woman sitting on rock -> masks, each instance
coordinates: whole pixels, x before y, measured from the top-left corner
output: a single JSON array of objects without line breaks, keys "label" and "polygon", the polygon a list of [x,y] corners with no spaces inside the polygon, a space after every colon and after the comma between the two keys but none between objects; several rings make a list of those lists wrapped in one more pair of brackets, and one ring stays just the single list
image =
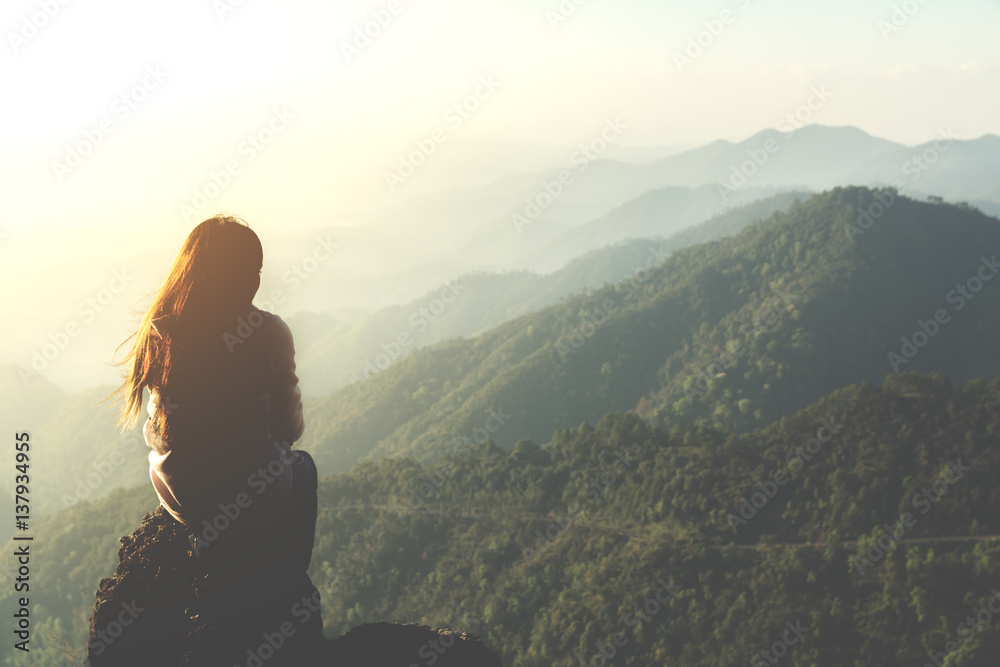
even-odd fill
[{"label": "woman sitting on rock", "polygon": [[294,620],[283,606],[311,587],[305,574],[313,547],[316,516],[317,469],[308,453],[289,449],[304,431],[301,396],[295,371],[293,336],[279,316],[256,308],[251,302],[259,287],[263,255],[258,237],[242,220],[220,216],[203,221],[189,234],[165,281],[142,320],[127,358],[119,363],[131,365],[123,384],[111,395],[125,398],[119,423],[125,430],[135,425],[143,405],[144,388],[150,391],[143,433],[149,449],[149,477],[163,507],[190,534],[191,554],[207,572],[224,573],[227,584],[200,598],[188,613],[213,627],[274,630],[260,616],[262,608],[273,615],[270,624]]}]

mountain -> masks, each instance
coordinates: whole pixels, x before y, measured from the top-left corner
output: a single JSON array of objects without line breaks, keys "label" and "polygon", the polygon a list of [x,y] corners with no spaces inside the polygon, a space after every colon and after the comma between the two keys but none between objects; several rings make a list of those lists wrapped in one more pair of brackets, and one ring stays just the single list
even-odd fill
[{"label": "mountain", "polygon": [[[1000,214],[1000,187],[994,178],[1000,167],[1000,137],[988,135],[973,140],[944,126],[924,144],[910,147],[873,137],[855,128],[811,125],[789,132],[767,129],[739,142],[718,141],[649,161],[634,159],[643,151],[633,148],[585,156],[578,150],[546,158],[547,168],[503,177],[487,185],[456,186],[432,193],[391,198],[384,207],[328,220],[297,221],[311,231],[265,235],[264,271],[257,305],[284,314],[350,309],[367,313],[416,300],[447,282],[469,272],[520,269],[546,273],[588,250],[629,237],[663,236],[725,210],[731,205],[791,189],[819,191],[844,185],[893,186],[911,197],[937,196],[953,202],[969,201],[991,215]],[[124,267],[137,277],[127,289],[45,373],[68,391],[114,381],[110,350],[129,334],[123,311],[126,305],[142,309],[172,260],[181,240],[152,242],[140,235],[131,244],[151,245],[139,255],[117,256],[105,250],[89,255],[68,255],[45,266],[53,285],[77,286],[51,296],[65,305],[67,318],[72,317],[74,305],[103,287],[93,267],[106,266],[109,274]],[[25,302],[9,310],[22,315],[6,324],[22,333],[3,361],[23,364],[48,337],[52,323],[23,315],[33,307]],[[540,209],[528,225],[513,222],[516,215],[526,218],[533,205]],[[44,234],[28,234],[30,242],[45,245]],[[95,275],[95,285],[75,280],[78,275]],[[689,202],[674,188],[691,188]],[[106,245],[124,247],[117,235]]]},{"label": "mountain", "polygon": [[[907,193],[920,192],[940,196],[952,201],[988,201],[995,205],[1000,203],[1000,185],[995,177],[1000,161],[1000,137],[988,134],[973,141],[960,136],[949,128],[940,128],[934,140],[914,147],[903,148],[854,172],[852,182],[895,185]],[[866,180],[860,180],[867,175],[871,176]]]},{"label": "mountain", "polygon": [[[311,450],[323,472],[347,470],[362,458],[402,454],[429,461],[468,442],[488,438],[507,449],[523,438],[539,440],[551,432],[612,411],[634,409],[658,427],[683,422],[748,431],[795,411],[840,386],[861,381],[876,383],[895,371],[944,372],[961,383],[977,376],[993,377],[1000,368],[993,344],[1000,294],[989,282],[968,298],[955,291],[981,271],[992,277],[992,251],[1000,248],[1000,222],[968,207],[920,202],[862,188],[838,188],[746,229],[736,236],[676,251],[661,266],[510,321],[468,340],[447,340],[414,353],[381,372],[312,403],[302,447]],[[879,198],[893,203],[855,235],[860,210],[878,212]]]},{"label": "mountain", "polygon": [[714,216],[725,216],[734,209],[746,208],[744,213],[757,219],[769,217],[775,210],[783,210],[796,198],[804,198],[807,194],[800,190],[785,195],[773,194],[776,189],[749,188],[735,193],[724,202],[714,185],[694,189],[674,187],[651,190],[621,205],[602,217],[566,231],[520,260],[520,265],[531,267],[543,272],[551,271],[573,257],[579,256],[593,249],[631,238],[671,237],[694,225],[712,220]]},{"label": "mountain", "polygon": [[[51,470],[47,465],[63,456],[64,441],[50,425],[58,424],[59,416],[74,399],[43,376],[25,377],[17,364],[0,364],[0,394],[5,398],[0,407],[0,422],[12,433],[29,433],[28,468],[37,472],[33,480],[33,490],[41,493],[32,497],[32,509],[41,515],[59,508],[52,500],[63,487],[58,482],[50,487],[48,483],[54,481],[47,477]],[[9,501],[12,508],[16,483],[13,476],[0,477],[0,497]],[[0,528],[0,540],[7,540],[13,533],[14,527],[10,521]],[[54,474],[61,477],[60,482],[65,482],[68,471],[62,470]],[[91,422],[97,422],[96,415],[91,415]],[[12,465],[14,449],[11,445]]]},{"label": "mountain", "polygon": [[[831,191],[746,229],[753,207],[735,210],[710,224],[691,228],[659,247],[634,242],[568,266],[555,283],[528,280],[519,292],[514,274],[509,285],[483,277],[480,296],[441,316],[441,328],[424,334],[447,336],[489,327],[492,321],[515,316],[466,340],[452,337],[426,346],[331,394],[305,396],[306,431],[301,446],[314,452],[321,474],[347,471],[361,459],[404,453],[426,462],[464,445],[489,438],[505,449],[524,438],[539,440],[551,432],[612,411],[633,409],[660,428],[679,422],[748,431],[766,424],[845,384],[860,381],[879,383],[894,370],[942,371],[959,381],[993,373],[998,361],[992,351],[990,309],[998,295],[990,283],[960,310],[948,298],[958,281],[970,279],[991,247],[997,247],[997,221],[963,207],[899,199],[861,235],[847,236],[861,208],[875,210],[876,192],[854,188]],[[61,443],[41,450],[38,512],[45,515],[81,498],[94,498],[116,485],[142,484],[147,478],[146,450],[138,430],[122,439],[112,427],[114,416],[91,407],[111,389],[104,387],[66,401],[32,433],[38,441]],[[342,320],[314,319],[312,333],[302,338],[299,366],[304,378],[316,368],[313,387],[336,378],[335,372],[364,375],[364,359],[381,364],[379,348],[410,328],[410,310],[388,310],[358,330]],[[625,275],[605,287],[592,287],[533,313],[516,316],[518,304],[532,307],[586,279],[615,277]],[[949,319],[911,360],[901,338],[911,339],[942,308]],[[739,236],[707,242],[709,238],[739,229]],[[890,351],[906,360],[890,366]]]},{"label": "mountain", "polygon": [[976,139],[961,136],[950,128],[939,128],[927,142],[911,147],[874,137],[856,128],[810,125],[790,132],[764,130],[739,143],[717,142],[642,166],[634,176],[647,190],[664,185],[695,187],[723,183],[738,191],[746,187],[784,187],[797,186],[818,190],[849,185],[896,185],[900,188],[940,196],[951,201],[979,199],[1000,203],[1000,188],[994,176],[1000,166],[1000,138],[990,134]]},{"label": "mountain", "polygon": [[[857,128],[809,125],[787,132],[767,128],[738,143],[720,140],[656,160],[639,164],[623,162],[599,154],[593,162],[568,156],[564,164],[530,173],[511,175],[482,188],[456,188],[405,200],[376,214],[366,224],[385,233],[426,241],[420,221],[433,221],[432,234],[440,238],[459,239],[470,233],[470,222],[486,228],[511,228],[510,215],[525,208],[525,199],[533,199],[563,171],[569,170],[573,179],[543,212],[546,221],[571,226],[587,223],[611,212],[616,207],[647,192],[667,187],[697,188],[724,183],[735,189],[770,187],[822,190],[849,185],[881,186],[900,179],[900,188],[912,188],[914,193],[937,195],[953,201],[979,199],[1000,203],[994,175],[1000,162],[1000,139],[992,134],[973,139],[946,127],[939,128],[924,144],[913,147],[874,137]],[[730,182],[738,172],[746,183]]]},{"label": "mountain", "polygon": [[[981,202],[984,208],[1000,205],[1000,192],[994,176],[1000,168],[1000,138],[990,135],[972,139],[943,126],[921,145],[911,147],[872,136],[856,128],[810,125],[788,132],[768,128],[740,142],[717,141],[648,162],[618,161],[610,150],[600,155],[567,154],[563,162],[541,170],[510,175],[482,187],[458,187],[402,199],[357,221],[358,227],[375,236],[393,239],[393,270],[374,264],[382,274],[401,277],[411,270],[418,279],[383,283],[383,287],[395,286],[396,303],[409,300],[435,286],[426,280],[437,275],[440,283],[470,269],[499,270],[517,267],[546,273],[584,251],[634,234],[617,233],[616,222],[634,220],[644,204],[665,196],[660,190],[675,188],[698,189],[703,215],[689,218],[691,207],[679,201],[680,208],[648,217],[651,221],[664,223],[665,229],[641,232],[638,236],[665,235],[680,228],[682,221],[699,222],[731,205],[781,190],[822,190],[851,185],[878,187],[889,185],[912,197],[940,196],[949,201]],[[388,304],[368,288],[349,279],[357,294],[365,294],[371,310]],[[369,257],[368,248],[353,245],[360,257]],[[569,180],[557,188],[561,174]],[[592,223],[585,232],[574,229]],[[460,257],[457,267],[446,267]]]},{"label": "mountain", "polygon": [[668,185],[694,187],[724,184],[731,188],[719,196],[729,196],[746,188],[767,187],[797,187],[820,190],[849,185],[894,185],[905,192],[933,194],[953,201],[979,199],[1000,203],[1000,188],[994,176],[1000,166],[1000,137],[988,135],[975,139],[962,136],[951,128],[940,127],[926,143],[911,147],[874,137],[856,128],[809,125],[790,132],[767,129],[737,143],[720,141],[634,168],[631,187],[646,190]]},{"label": "mountain", "polygon": [[[578,291],[622,280],[641,267],[651,267],[678,248],[731,234],[776,210],[787,208],[800,196],[789,192],[736,209],[666,240],[634,240],[596,251],[567,264],[562,270],[543,276],[521,271],[502,274],[468,274],[455,282],[460,286],[455,302],[444,307],[437,291],[414,303],[383,309],[367,317],[347,308],[322,314],[302,312],[286,319],[295,336],[297,368],[307,414],[312,414],[315,401],[366,373],[366,365],[371,362],[369,377],[382,371],[386,361],[396,362],[417,348],[449,338],[473,336],[515,317],[537,310]],[[132,430],[122,436],[114,425],[118,417],[111,404],[97,405],[115,386],[104,385],[68,395],[40,376],[23,385],[16,366],[8,366],[3,377],[11,400],[6,406],[5,423],[23,426],[37,443],[59,443],[58,447],[40,446],[31,461],[39,472],[33,485],[37,494],[32,510],[38,516],[50,514],[81,501],[103,496],[115,488],[145,483],[148,478],[147,450],[141,432],[145,412]],[[11,536],[14,527],[0,528],[0,539]],[[0,489],[12,495],[13,486],[0,481]],[[408,334],[410,345],[399,345],[400,334]],[[391,359],[385,351],[399,355]]]},{"label": "mountain", "polygon": [[1000,218],[1000,203],[986,201],[984,200],[971,200],[969,203],[988,215],[992,217]]},{"label": "mountain", "polygon": [[[67,396],[53,406],[48,417],[31,423],[30,475],[31,479],[31,514],[36,517],[52,514],[77,503],[105,495],[113,488],[149,483],[147,449],[142,433],[142,426],[145,420],[145,402],[137,425],[122,435],[115,425],[118,415],[110,403],[98,404],[113,390],[113,386],[100,386]],[[15,419],[11,423],[17,424],[21,420]]]},{"label": "mountain", "polygon": [[[631,202],[618,218],[600,222],[602,227],[614,227],[620,218],[640,219],[642,223],[623,227],[624,235],[635,237],[584,253],[553,273],[541,275],[525,271],[465,274],[452,281],[453,288],[438,289],[411,303],[384,308],[351,325],[332,317],[301,313],[286,319],[296,339],[298,373],[305,393],[322,396],[360,377],[375,375],[416,349],[450,338],[474,336],[509,320],[555,303],[571,294],[624,280],[639,269],[653,267],[679,248],[737,233],[743,227],[782,211],[809,194],[792,192],[779,194],[736,207],[696,226],[690,222],[707,214],[700,204],[706,192],[673,188],[643,202]],[[551,252],[552,257],[565,255],[574,248],[587,248],[588,244],[563,243],[565,247]],[[668,231],[673,227],[688,228],[665,239],[656,237],[656,231]],[[678,216],[677,211],[685,206],[690,208]],[[670,221],[672,211],[679,220]]]},{"label": "mountain", "polygon": [[[0,364],[0,391],[5,398],[0,408],[0,415],[5,423],[16,429],[25,430],[31,425],[50,418],[59,405],[67,398],[65,392],[42,376],[30,376],[25,379],[20,368],[13,364]],[[23,425],[18,426],[19,419]]]},{"label": "mountain", "polygon": [[[923,663],[930,652],[962,665],[991,666],[1000,647],[1000,629],[978,613],[994,602],[1000,569],[1000,410],[1000,379],[954,387],[944,376],[901,373],[877,388],[865,383],[846,387],[746,435],[680,424],[659,432],[633,413],[615,414],[554,433],[541,445],[523,440],[509,453],[489,444],[443,457],[430,469],[406,459],[380,459],[320,482],[316,545],[309,574],[320,593],[325,636],[334,637],[356,625],[380,619],[404,619],[440,627],[459,625],[498,650],[505,665],[574,666],[604,657],[623,667],[676,663],[703,667],[767,661],[763,651],[787,653],[798,664],[903,666]],[[49,583],[32,594],[35,646],[29,660],[8,654],[2,664],[53,667],[64,659],[46,638],[50,633],[82,649],[98,580],[114,572],[119,541],[156,502],[148,485],[71,508],[38,526],[32,577]],[[12,609],[13,587],[0,587],[0,603]]]},{"label": "mountain", "polygon": [[[943,651],[948,640],[962,643],[960,655],[971,665],[987,665],[1000,647],[1000,631],[987,627],[977,636],[944,634],[989,601],[1000,566],[997,538],[966,542],[973,535],[998,536],[998,382],[975,382],[959,393],[940,377],[901,376],[880,389],[860,384],[845,388],[754,434],[739,437],[680,425],[668,434],[654,432],[634,415],[610,415],[596,423],[557,432],[545,446],[522,443],[508,454],[486,446],[466,461],[463,452],[427,471],[405,461],[382,459],[326,481],[321,491],[320,549],[330,577],[342,583],[323,614],[336,631],[360,619],[426,614],[426,621],[467,616],[474,632],[500,651],[504,664],[576,666],[604,653],[624,667],[671,664],[714,666],[744,663],[772,646],[792,623],[808,629],[800,644],[786,647],[801,664],[919,665],[928,650]],[[758,482],[773,496],[733,534],[730,518],[759,491]],[[832,425],[820,450],[807,460],[787,458],[815,437],[824,423]],[[884,526],[904,525],[887,543]],[[789,475],[782,486],[770,481],[777,471]]]},{"label": "mountain", "polygon": [[607,158],[623,162],[640,163],[647,163],[673,155],[697,147],[697,142],[686,141],[666,146],[625,146],[617,144],[611,144],[607,150]]}]

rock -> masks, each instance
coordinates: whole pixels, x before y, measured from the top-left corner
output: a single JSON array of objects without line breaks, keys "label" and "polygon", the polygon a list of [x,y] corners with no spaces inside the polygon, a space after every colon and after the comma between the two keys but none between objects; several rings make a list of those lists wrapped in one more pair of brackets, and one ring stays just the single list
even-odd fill
[{"label": "rock", "polygon": [[359,665],[387,667],[434,664],[438,667],[500,667],[500,661],[475,636],[412,624],[370,623],[359,626],[332,642],[323,637],[318,592],[304,572],[296,571],[289,547],[295,537],[286,533],[288,521],[273,521],[266,526],[267,540],[259,540],[260,531],[244,535],[235,526],[207,544],[174,519],[159,506],[145,516],[139,529],[122,539],[115,575],[101,580],[91,618],[88,656],[91,667],[176,667],[182,665],[213,667],[318,667]]}]

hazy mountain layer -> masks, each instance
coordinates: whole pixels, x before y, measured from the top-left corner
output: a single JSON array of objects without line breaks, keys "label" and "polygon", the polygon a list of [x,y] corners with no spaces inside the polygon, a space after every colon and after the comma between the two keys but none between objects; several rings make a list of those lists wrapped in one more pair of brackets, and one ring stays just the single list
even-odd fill
[{"label": "hazy mountain layer", "polygon": [[[346,470],[360,458],[404,452],[426,461],[467,441],[489,437],[505,448],[522,438],[545,439],[546,434],[611,411],[634,409],[657,425],[692,422],[749,430],[787,414],[850,382],[880,381],[895,370],[942,371],[960,381],[998,372],[993,335],[1000,294],[989,282],[975,283],[977,274],[993,277],[992,249],[1000,249],[1000,223],[971,209],[923,203],[899,197],[864,229],[857,227],[859,211],[879,211],[875,191],[850,188],[833,190],[730,238],[678,250],[660,267],[500,325],[470,340],[449,340],[421,350],[370,378],[312,403],[304,446],[315,452],[323,471]],[[956,291],[960,285],[981,290],[965,298]],[[935,334],[920,335],[921,323]],[[890,352],[904,361],[890,364]],[[945,324],[925,324],[936,316]]]}]

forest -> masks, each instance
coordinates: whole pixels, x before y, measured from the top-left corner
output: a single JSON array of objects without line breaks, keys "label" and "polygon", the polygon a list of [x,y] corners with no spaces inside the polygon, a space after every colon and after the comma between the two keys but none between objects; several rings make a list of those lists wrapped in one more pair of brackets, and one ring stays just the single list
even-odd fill
[{"label": "forest", "polygon": [[[879,666],[940,664],[956,667],[988,664],[999,648],[1000,488],[997,481],[1000,386],[994,343],[999,293],[986,278],[1000,238],[998,223],[970,206],[918,201],[887,191],[838,187],[748,226],[731,220],[730,236],[672,247],[660,264],[640,263],[636,271],[466,337],[447,338],[415,350],[374,377],[306,402],[306,436],[295,445],[312,453],[321,467],[317,537],[310,574],[321,593],[325,633],[332,638],[365,621],[385,620],[455,627],[480,635],[509,664],[530,666],[767,664]],[[144,474],[141,440],[112,438],[90,408],[97,392],[47,408],[47,419],[72,431],[72,452],[92,441],[114,490],[66,487],[65,509],[51,510],[37,528],[31,613],[46,647],[4,665],[63,665],[59,646],[83,654],[97,582],[114,571],[118,543],[157,502]],[[50,451],[43,465],[69,478],[86,464]],[[850,233],[862,213],[891,195],[892,205],[860,235]],[[14,563],[8,543],[0,573],[9,582]],[[11,586],[1,587],[0,602],[13,604]]]},{"label": "forest", "polygon": [[[321,591],[325,632],[331,638],[371,618],[465,628],[497,647],[506,665],[766,664],[787,650],[790,665],[923,665],[931,654],[948,653],[950,665],[981,665],[1000,648],[995,602],[1000,574],[1000,491],[997,487],[1000,380],[953,386],[944,375],[901,374],[890,377],[883,386],[852,384],[758,430],[742,434],[692,424],[656,430],[634,413],[608,413],[596,423],[558,430],[544,445],[521,439],[509,452],[489,442],[450,454],[429,468],[404,457],[365,462],[321,482],[316,544],[310,575]],[[39,528],[38,580],[46,583],[35,595],[39,637],[48,634],[83,647],[96,581],[113,570],[117,542],[156,502],[151,490],[141,487],[71,508]],[[5,664],[60,665],[57,651],[47,648],[29,662],[9,657]]]}]

